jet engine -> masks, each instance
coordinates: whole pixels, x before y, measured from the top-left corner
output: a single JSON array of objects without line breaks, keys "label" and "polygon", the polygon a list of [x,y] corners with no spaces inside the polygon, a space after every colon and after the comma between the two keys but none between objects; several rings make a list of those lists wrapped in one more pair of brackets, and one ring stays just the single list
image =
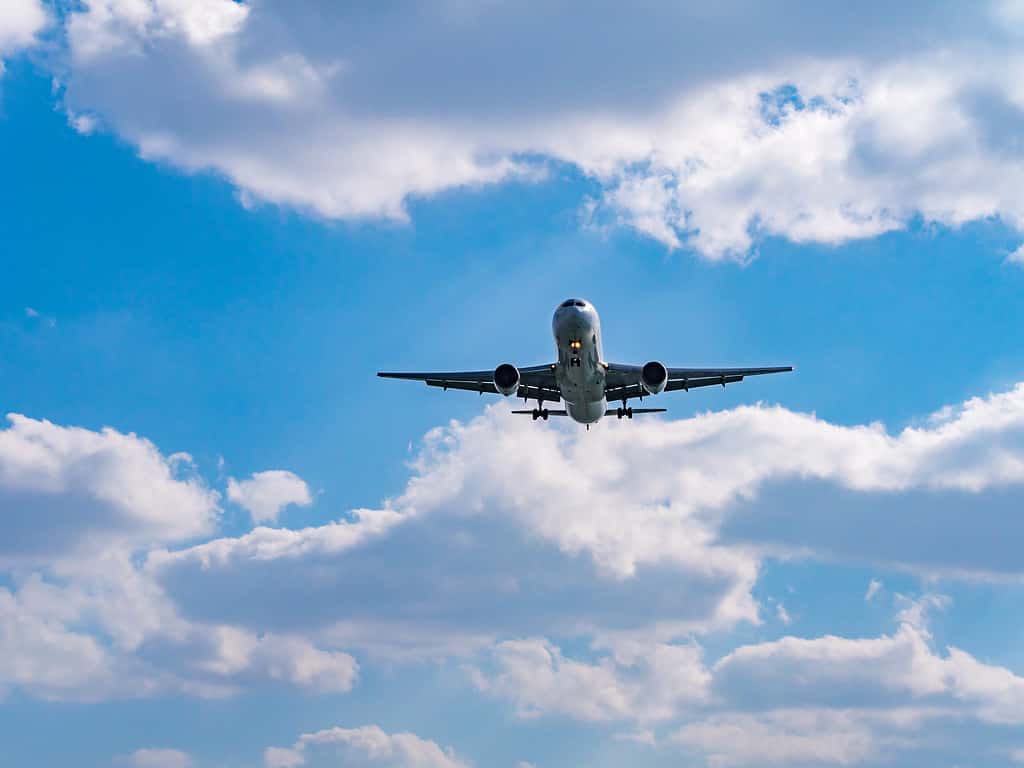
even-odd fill
[{"label": "jet engine", "polygon": [[495,387],[499,393],[505,396],[515,395],[518,391],[520,380],[520,373],[516,367],[507,363],[499,365],[495,370],[493,379]]},{"label": "jet engine", "polygon": [[665,366],[661,363],[657,361],[652,361],[645,364],[641,369],[640,382],[642,387],[648,394],[655,395],[661,393],[665,389],[668,379],[668,372]]}]

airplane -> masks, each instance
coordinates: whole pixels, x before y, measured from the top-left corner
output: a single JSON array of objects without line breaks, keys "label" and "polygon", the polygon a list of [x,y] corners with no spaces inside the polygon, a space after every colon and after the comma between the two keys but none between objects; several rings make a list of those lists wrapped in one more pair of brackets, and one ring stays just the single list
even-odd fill
[{"label": "airplane", "polygon": [[[552,327],[558,355],[558,362],[522,368],[504,362],[492,370],[453,372],[378,372],[378,377],[422,381],[433,387],[522,397],[524,401],[537,400],[537,407],[529,410],[513,410],[514,414],[531,415],[533,420],[547,420],[551,416],[568,416],[588,428],[605,416],[633,419],[634,415],[665,412],[666,408],[640,408],[628,406],[628,401],[671,391],[734,383],[750,376],[793,371],[792,366],[749,368],[670,368],[658,361],[650,361],[641,366],[605,362],[602,344],[600,320],[594,305],[583,299],[573,298],[562,302],[555,311]],[[544,404],[564,401],[565,409],[548,409]],[[608,401],[622,403],[618,408],[608,408]]]}]

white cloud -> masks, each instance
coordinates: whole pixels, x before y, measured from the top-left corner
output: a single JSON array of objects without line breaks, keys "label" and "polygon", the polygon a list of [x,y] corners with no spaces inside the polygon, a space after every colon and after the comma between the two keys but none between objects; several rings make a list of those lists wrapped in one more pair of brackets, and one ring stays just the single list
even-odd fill
[{"label": "white cloud", "polygon": [[959,712],[993,724],[1024,725],[1024,679],[1005,667],[987,664],[960,649],[951,647],[944,656],[933,650],[928,631],[903,622],[896,633],[875,638],[856,639],[828,636],[809,639],[789,637],[770,642],[736,648],[713,666],[714,691],[727,700],[767,710],[793,706],[842,708],[852,701],[877,707],[940,704],[951,712]]},{"label": "white cloud", "polygon": [[210,647],[206,657],[196,664],[201,668],[229,680],[234,676],[275,680],[322,692],[348,692],[352,687],[358,674],[358,665],[350,655],[342,652],[321,650],[305,639],[297,636],[282,636],[266,633],[257,636],[230,626],[196,628],[205,635],[205,641]]},{"label": "white cloud", "polygon": [[177,542],[213,533],[218,513],[218,494],[207,487],[192,470],[190,458],[184,454],[164,456],[150,441],[107,428],[98,432],[74,427],[66,427],[9,413],[10,426],[0,433],[0,561],[30,561],[97,552],[120,546],[140,547],[161,542]]},{"label": "white cloud", "polygon": [[145,748],[137,750],[133,753],[117,760],[118,764],[130,766],[132,768],[191,768],[196,764],[188,754],[178,750],[158,748]]},{"label": "white cloud", "polygon": [[86,114],[76,114],[68,112],[68,119],[69,123],[74,130],[83,135],[89,135],[95,132],[99,126],[99,121],[95,116]]},{"label": "white cloud", "polygon": [[0,432],[0,566],[7,570],[0,592],[0,692],[13,687],[42,698],[80,700],[150,696],[167,692],[201,696],[227,696],[249,686],[276,682],[321,691],[349,691],[359,671],[353,657],[335,647],[325,647],[291,632],[252,632],[220,622],[196,623],[182,617],[176,605],[132,557],[153,544],[185,541],[213,533],[217,519],[218,494],[206,486],[185,454],[164,455],[149,440],[107,429],[98,432],[10,415],[11,426]]},{"label": "white cloud", "polygon": [[[345,521],[298,530],[264,528],[179,549],[153,551],[141,567],[128,555],[138,538],[121,534],[121,551],[84,558],[81,547],[55,547],[34,571],[22,569],[2,597],[7,610],[0,622],[1,685],[52,698],[92,698],[173,691],[212,697],[275,681],[321,691],[348,691],[359,672],[350,648],[383,655],[461,657],[477,669],[476,683],[526,716],[554,713],[601,721],[666,722],[691,707],[742,689],[749,704],[780,690],[787,698],[759,704],[765,708],[849,706],[849,700],[920,704],[935,696],[990,723],[1014,718],[1020,681],[1011,671],[985,665],[962,651],[934,652],[925,624],[928,612],[946,604],[935,595],[904,603],[900,631],[876,639],[790,638],[735,650],[708,671],[689,636],[760,620],[752,592],[765,553],[878,561],[927,573],[1020,575],[1003,503],[1015,504],[1024,474],[1024,386],[944,410],[942,417],[891,435],[880,425],[843,427],[777,407],[748,407],[676,421],[601,425],[595,433],[516,421],[498,405],[468,424],[454,423],[429,435],[405,491],[376,510],[357,510]],[[0,435],[0,490],[15,482],[32,490],[21,514],[42,526],[51,494],[81,497],[80,478],[109,478],[120,494],[143,466],[149,494],[135,493],[129,521],[172,500],[200,498],[208,515],[215,501],[199,480],[175,480],[171,460],[139,437],[74,430],[26,419]],[[870,515],[885,518],[887,551],[875,533],[858,549],[851,528],[877,531]],[[68,457],[100,454],[102,471],[70,471]],[[932,533],[923,558],[914,538],[926,523]],[[590,654],[566,654],[559,648],[583,638]],[[941,516],[943,503],[956,512],[969,502],[974,514]],[[780,508],[794,520],[780,526]]]},{"label": "white cloud", "polygon": [[283,509],[289,505],[307,506],[313,502],[307,485],[302,479],[293,473],[285,470],[271,470],[254,473],[249,479],[238,481],[229,477],[227,498],[249,511],[255,523],[276,522]]},{"label": "white cloud", "polygon": [[17,589],[0,589],[0,690],[14,687],[41,698],[55,700],[87,700],[141,698],[170,693],[210,698],[229,696],[248,688],[275,682],[321,692],[344,692],[350,690],[358,674],[358,664],[348,653],[320,647],[301,635],[266,632],[256,633],[216,622],[204,624],[187,621],[157,585],[122,555],[108,555],[88,564],[59,564],[49,579],[37,572],[21,578]]},{"label": "white cloud", "polygon": [[930,650],[927,633],[903,623],[895,634],[871,639],[853,639],[831,636],[809,639],[786,637],[776,641],[739,647],[714,664],[715,689],[730,699],[738,701],[750,696],[750,702],[764,708],[783,706],[841,706],[843,702],[871,697],[884,698],[887,692],[906,697],[920,697],[943,692],[947,687],[945,662]]},{"label": "white cloud", "polygon": [[911,598],[897,593],[896,600],[902,607],[897,615],[897,621],[907,624],[922,631],[926,631],[931,612],[946,610],[952,601],[948,596],[937,594],[926,594],[916,598]]},{"label": "white cloud", "polygon": [[[629,711],[652,722],[676,709],[677,691],[699,691],[699,685],[674,684],[637,704],[653,659],[624,663],[621,644],[641,638],[668,653],[681,638],[761,620],[752,590],[766,554],[872,563],[950,576],[1020,577],[1019,557],[1008,529],[1024,477],[1024,387],[945,409],[944,417],[891,434],[880,425],[846,427],[776,407],[746,407],[677,421],[600,425],[597,432],[543,427],[508,416],[500,404],[466,425],[457,423],[430,433],[405,491],[376,510],[357,510],[350,519],[300,530],[260,528],[238,537],[150,555],[144,571],[189,620],[204,625],[228,625],[248,633],[301,634],[321,648],[355,650],[376,658],[463,657],[494,646],[477,681],[525,713],[590,708],[589,718],[612,720]],[[891,664],[893,686],[903,679],[903,658],[937,671],[931,681],[911,675],[913,684],[945,692],[949,664],[926,648],[925,615],[943,604],[941,597],[928,596],[900,606],[909,629],[874,641],[874,646],[854,645],[875,665]],[[593,659],[566,658],[557,647],[566,638],[604,638]],[[604,696],[576,697],[561,693],[573,681],[604,680]],[[859,692],[837,680],[835,691]],[[889,695],[908,695],[910,681]],[[926,546],[920,545],[923,526],[930,531]]]},{"label": "white cloud", "polygon": [[[0,6],[0,59],[6,56],[33,45],[39,32],[45,27],[48,21],[46,12],[40,0],[5,0]],[[0,74],[3,70],[2,59],[0,61]]]},{"label": "white cloud", "polygon": [[883,583],[878,579],[872,578],[865,593],[864,600],[868,602],[872,601],[877,594],[883,589]]},{"label": "white cloud", "polygon": [[712,666],[711,696],[718,709],[678,729],[667,740],[703,755],[711,766],[779,764],[791,765],[858,764],[886,755],[898,761],[900,753],[920,748],[924,742],[923,726],[936,718],[958,723],[969,720],[1000,726],[1024,724],[1024,679],[1005,668],[981,662],[967,652],[949,647],[944,655],[933,649],[931,636],[924,627],[903,623],[893,635],[859,639],[825,636],[814,638],[785,637],[778,640],[736,648]]},{"label": "white cloud", "polygon": [[806,639],[791,637],[735,649],[712,667],[713,693],[720,710],[681,727],[668,740],[704,755],[711,766],[778,764],[858,764],[885,753],[891,757],[920,746],[922,726],[936,717],[958,722],[968,719],[999,726],[1024,724],[1024,679],[1005,668],[984,663],[962,650],[950,647],[944,656],[932,649],[927,630],[904,623],[895,634],[877,638],[855,639],[827,636]]},{"label": "white cloud", "polygon": [[[661,743],[675,743],[705,756],[711,765],[803,764],[849,764],[862,762],[887,750],[889,754],[918,747],[922,727],[934,719],[1017,727],[1024,722],[1024,679],[1008,669],[980,661],[956,647],[939,654],[926,630],[903,622],[895,633],[875,638],[792,637],[736,648],[708,669],[702,665],[699,648],[635,642],[626,656],[619,650],[590,662],[570,660],[549,642],[541,639],[502,642],[490,650],[490,666],[471,671],[479,689],[508,700],[522,717],[561,715],[584,721],[646,723],[691,720]],[[618,738],[657,743],[652,731],[642,728]]]},{"label": "white cloud", "polygon": [[151,0],[145,3],[134,0],[88,0],[83,11],[72,17],[68,28],[72,51],[78,63],[85,63],[97,57],[119,53],[143,54],[142,45],[148,40],[180,39],[200,52],[238,32],[249,13],[249,7],[231,0]]},{"label": "white cloud", "polygon": [[482,691],[511,700],[521,717],[561,714],[584,720],[601,721],[635,720],[642,722],[666,720],[677,716],[682,708],[703,702],[707,696],[710,677],[702,662],[700,649],[694,645],[647,644],[634,642],[618,645],[611,654],[591,664],[565,658],[559,648],[542,639],[505,641],[491,649],[492,666],[484,671],[474,669],[473,678]]},{"label": "white cloud", "polygon": [[337,727],[303,735],[290,748],[270,747],[264,752],[264,763],[267,768],[317,768],[340,765],[352,768],[407,768],[412,765],[421,768],[466,768],[466,764],[457,758],[452,750],[443,748],[434,742],[423,739],[411,733],[388,734],[377,726],[365,726],[358,728],[348,729]]},{"label": "white cloud", "polygon": [[749,765],[854,765],[876,756],[883,747],[897,745],[904,741],[898,731],[918,724],[928,713],[912,710],[879,713],[868,710],[833,710],[792,708],[754,714],[734,712],[718,714],[683,727],[670,737],[670,741],[705,755],[708,764],[714,768]]},{"label": "white cloud", "polygon": [[112,663],[101,643],[89,633],[71,631],[66,625],[26,611],[24,605],[7,591],[0,588],[0,693],[9,687],[23,687],[34,691],[43,698],[60,698],[66,691],[105,685],[112,672]]},{"label": "white cloud", "polygon": [[[402,13],[353,12],[335,4],[262,3],[251,8],[228,0],[93,0],[67,20],[70,65],[64,102],[72,114],[89,113],[138,147],[142,156],[193,171],[214,170],[240,187],[245,198],[294,205],[326,217],[405,217],[408,198],[534,175],[548,159],[571,164],[599,183],[600,193],[588,207],[594,220],[628,225],[670,246],[689,245],[709,257],[744,256],[764,236],[777,235],[801,242],[837,243],[902,227],[915,215],[951,226],[994,215],[1019,228],[1024,224],[1024,168],[1014,128],[1024,108],[1016,6],[1005,2],[986,7],[872,3],[854,18],[806,4],[795,26],[768,4],[744,3],[724,9],[664,6],[639,15],[611,6],[581,14],[570,6],[539,10],[494,2],[469,14],[455,2],[436,9],[410,2]],[[169,93],[187,94],[189,109],[168,109]],[[616,58],[605,57],[609,29],[615,31]],[[150,87],[174,71],[176,88]],[[546,55],[523,58],[524,45]]]},{"label": "white cloud", "polygon": [[[730,605],[720,606],[722,622],[754,618],[753,606],[731,590],[750,584],[758,564],[752,548],[784,545],[793,554],[839,552],[850,560],[887,560],[890,565],[948,572],[1019,572],[1018,560],[991,545],[1004,538],[978,534],[991,525],[1004,532],[1006,521],[998,503],[970,517],[972,536],[965,540],[963,514],[938,527],[925,552],[914,546],[916,533],[925,518],[934,522],[943,502],[954,512],[988,494],[997,501],[1024,482],[1024,388],[1024,384],[1006,392],[972,400],[948,410],[943,420],[890,435],[881,424],[845,427],[778,407],[748,406],[676,421],[601,425],[601,438],[582,439],[574,429],[547,429],[509,417],[499,404],[474,421],[431,432],[415,465],[416,474],[404,493],[379,510],[358,510],[353,521],[294,531],[265,529],[150,558],[154,567],[182,568],[194,563],[222,578],[228,570],[344,553],[353,568],[359,551],[371,545],[380,547],[428,517],[434,522],[417,528],[417,535],[428,535],[427,527],[462,531],[474,548],[485,547],[496,532],[523,531],[553,545],[565,556],[587,555],[611,584],[622,584],[645,570],[664,567],[729,584]],[[888,515],[889,549],[880,547],[874,535],[862,550],[847,529],[860,527],[899,501],[900,516]],[[777,525],[782,513],[797,517],[802,524]]]},{"label": "white cloud", "polygon": [[1007,256],[1007,262],[1017,264],[1024,264],[1024,244],[1021,245]]}]

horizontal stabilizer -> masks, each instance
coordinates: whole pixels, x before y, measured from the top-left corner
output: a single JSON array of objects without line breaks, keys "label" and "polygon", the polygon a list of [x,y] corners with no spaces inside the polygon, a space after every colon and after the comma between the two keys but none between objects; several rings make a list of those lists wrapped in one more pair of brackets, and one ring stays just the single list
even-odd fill
[{"label": "horizontal stabilizer", "polygon": [[632,419],[634,415],[639,414],[659,413],[666,412],[667,409],[661,408],[645,408],[619,407],[621,408],[609,409],[606,411],[605,416],[615,416],[620,419],[625,418]]}]

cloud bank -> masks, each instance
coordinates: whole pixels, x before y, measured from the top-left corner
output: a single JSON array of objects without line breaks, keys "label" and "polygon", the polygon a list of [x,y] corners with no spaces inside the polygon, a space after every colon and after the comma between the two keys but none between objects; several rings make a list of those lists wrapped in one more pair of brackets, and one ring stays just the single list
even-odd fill
[{"label": "cloud bank", "polygon": [[[877,586],[870,601],[893,600],[894,631],[873,637],[787,636],[730,646],[710,658],[707,649],[742,627],[794,632],[754,591],[767,560],[776,557],[845,562],[950,579],[1020,580],[1012,510],[1024,479],[1024,384],[1005,392],[969,399],[895,432],[879,424],[844,426],[771,405],[746,406],[685,419],[603,424],[591,431],[515,420],[498,404],[468,423],[454,422],[427,434],[405,490],[376,509],[356,510],[331,523],[296,530],[260,526],[236,536],[216,535],[219,495],[183,457],[166,456],[145,439],[108,430],[92,431],[14,416],[0,438],[0,525],[31,542],[30,529],[67,529],[57,542],[5,560],[0,608],[0,687],[47,699],[91,700],[173,694],[217,698],[272,684],[343,695],[357,684],[361,665],[439,663],[459,671],[467,690],[505,704],[519,718],[559,717],[624,727],[626,736],[703,756],[713,764],[850,764],[919,748],[919,735],[937,721],[994,729],[1022,726],[1024,680],[1014,671],[936,642],[928,628],[929,614],[950,609],[949,599],[932,593],[910,599]],[[339,729],[267,751],[267,762],[298,766],[354,751],[369,765],[401,764],[414,751],[431,765],[459,765],[459,758],[431,743],[363,729]],[[234,484],[239,500],[270,476],[275,493],[250,495],[274,510],[301,493],[276,494],[278,478],[293,491],[306,488],[299,476],[274,470]]]},{"label": "cloud bank", "polygon": [[408,201],[457,188],[541,178],[555,165],[571,166],[596,185],[596,194],[580,203],[588,225],[630,227],[673,247],[689,247],[709,258],[746,258],[764,237],[781,236],[796,242],[839,243],[901,228],[917,218],[949,226],[994,216],[1021,230],[1024,219],[1024,170],[1016,128],[1024,112],[1022,22],[1012,3],[866,3],[854,13],[840,2],[799,6],[742,2],[721,6],[651,4],[643,8],[543,6],[402,3],[400,8],[355,9],[318,1],[237,3],[232,0],[88,0],[64,19],[63,102],[75,124],[111,130],[136,146],[143,157],[189,171],[215,171],[236,185],[244,201],[285,204],[328,218],[408,219]]},{"label": "cloud bank", "polygon": [[458,759],[452,750],[443,748],[434,742],[423,739],[411,733],[388,734],[376,725],[350,729],[337,727],[303,735],[290,748],[270,747],[265,750],[264,761],[266,768],[298,768],[302,766],[313,768],[342,765],[358,768],[405,768],[410,765],[425,768],[466,768],[466,764]]}]

